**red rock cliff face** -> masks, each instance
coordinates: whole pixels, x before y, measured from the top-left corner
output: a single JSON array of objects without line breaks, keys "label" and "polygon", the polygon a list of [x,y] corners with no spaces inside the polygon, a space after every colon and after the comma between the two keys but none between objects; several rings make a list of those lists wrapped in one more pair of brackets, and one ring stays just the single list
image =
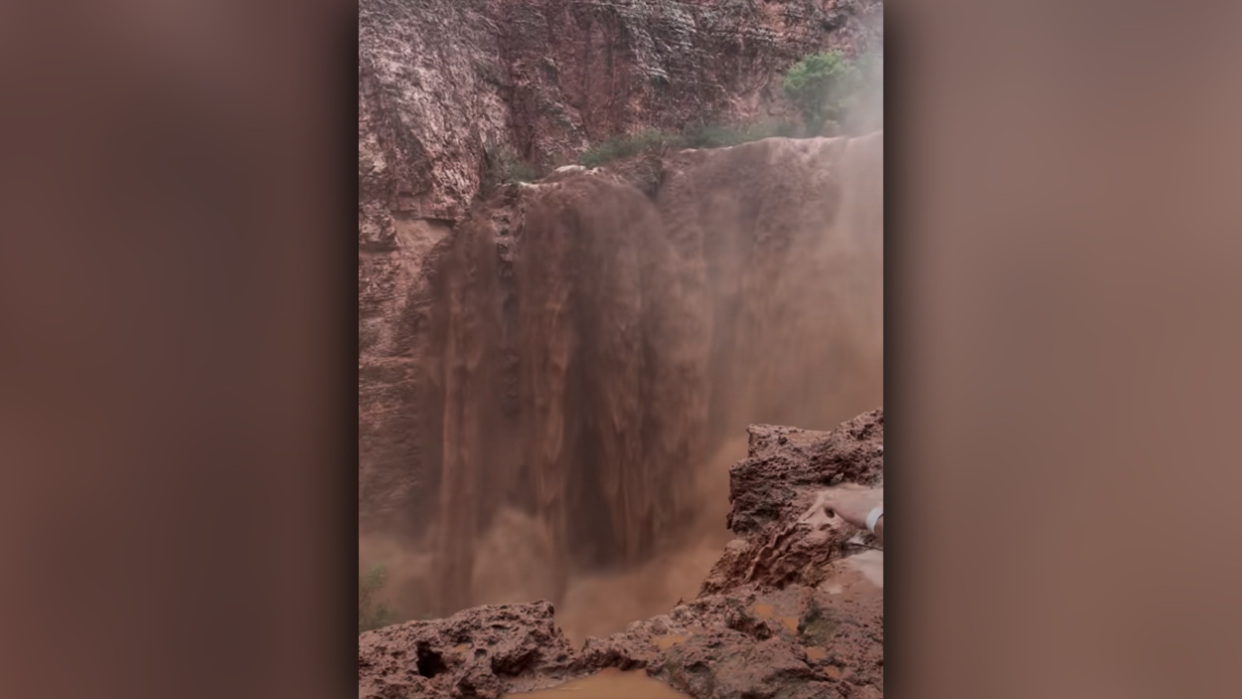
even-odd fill
[{"label": "red rock cliff face", "polygon": [[439,470],[425,465],[443,458],[417,436],[443,417],[423,415],[434,403],[425,399],[446,390],[440,377],[425,367],[432,308],[430,279],[454,232],[478,194],[490,149],[506,146],[544,170],[571,161],[578,150],[614,134],[642,126],[677,128],[701,119],[726,120],[785,115],[788,110],[780,95],[780,73],[803,55],[832,46],[860,52],[879,39],[879,0],[694,0],[685,2],[533,0],[363,0],[360,4],[359,188],[360,374],[360,501],[364,528],[393,525],[398,517],[423,518],[411,508],[415,494],[439,490]]},{"label": "red rock cliff face", "polygon": [[697,119],[734,119],[786,114],[779,75],[805,54],[835,46],[859,53],[879,41],[881,3],[877,0],[692,0],[683,2],[636,0],[363,0],[360,4],[360,226],[364,242],[394,237],[393,215],[451,220],[460,219],[477,191],[486,145],[510,143],[529,160],[547,169],[571,162],[575,151],[614,134],[642,126],[680,127]]}]

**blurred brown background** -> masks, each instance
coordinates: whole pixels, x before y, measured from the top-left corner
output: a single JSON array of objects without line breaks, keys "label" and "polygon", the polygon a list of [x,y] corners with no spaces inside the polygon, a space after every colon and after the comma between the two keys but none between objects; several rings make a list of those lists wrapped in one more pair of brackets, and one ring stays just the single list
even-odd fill
[{"label": "blurred brown background", "polygon": [[[354,7],[301,3],[130,3],[0,6],[0,145],[0,554],[0,696],[337,696],[353,691],[356,429],[353,126]],[[887,684],[893,697],[1232,696],[1242,683],[1224,660],[1237,654],[1239,564],[1233,537],[1238,486],[1233,427],[1240,386],[1236,267],[1239,250],[1237,43],[1228,34],[1242,8],[1121,3],[914,3],[889,3],[887,370],[890,486],[900,517],[892,523]]]},{"label": "blurred brown background", "polygon": [[1242,329],[1237,320],[1240,201],[1236,195],[1241,97],[1233,74],[1239,50],[1225,28],[1236,23],[1238,9],[1110,3],[920,4],[897,1],[885,8],[892,52],[889,218],[886,233],[889,342],[890,488],[906,518],[893,523],[887,669],[891,696],[1233,696],[1242,682],[1223,660],[1236,654],[1239,612],[1236,502],[1242,474],[1235,466]]}]

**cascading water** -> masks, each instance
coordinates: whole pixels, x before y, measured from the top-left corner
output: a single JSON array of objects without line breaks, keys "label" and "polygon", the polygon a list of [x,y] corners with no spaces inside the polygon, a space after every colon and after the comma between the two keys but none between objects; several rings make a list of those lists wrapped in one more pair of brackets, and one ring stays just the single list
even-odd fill
[{"label": "cascading water", "polygon": [[[856,139],[771,139],[726,149],[670,155],[652,197],[609,173],[570,171],[504,192],[453,231],[431,277],[423,417],[416,438],[436,491],[419,521],[428,535],[417,592],[396,601],[408,615],[445,614],[477,604],[543,597],[559,605],[557,617],[574,614],[575,599],[603,600],[601,584],[616,579],[616,602],[627,620],[666,610],[681,593],[665,578],[690,559],[705,569],[728,536],[724,528],[726,467],[736,457],[748,423],[768,422],[824,429],[882,403],[882,133]],[[572,583],[581,579],[596,587],[575,597]]]}]

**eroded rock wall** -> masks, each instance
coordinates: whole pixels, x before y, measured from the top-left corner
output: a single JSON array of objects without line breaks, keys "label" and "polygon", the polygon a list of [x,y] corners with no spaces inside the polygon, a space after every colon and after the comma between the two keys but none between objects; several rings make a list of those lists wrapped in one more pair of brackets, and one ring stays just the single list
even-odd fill
[{"label": "eroded rock wall", "polygon": [[545,171],[571,161],[578,150],[620,132],[648,126],[676,129],[696,121],[783,117],[790,113],[780,94],[780,74],[803,55],[832,46],[861,52],[878,42],[882,4],[877,0],[702,0],[675,2],[640,0],[364,0],[359,6],[359,83],[360,505],[363,530],[419,529],[432,516],[427,494],[440,490],[440,443],[428,444],[423,435],[441,424],[431,408],[445,388],[426,362],[432,323],[431,278],[487,180],[507,149]]},{"label": "eroded rock wall", "polygon": [[392,237],[394,212],[455,222],[464,215],[478,190],[488,146],[512,145],[521,156],[546,170],[572,162],[576,151],[615,134],[647,126],[678,128],[701,119],[731,120],[781,116],[791,113],[781,94],[781,73],[805,54],[835,46],[857,54],[880,42],[882,2],[875,0],[692,0],[666,2],[638,0],[362,0],[359,10],[360,56],[359,157],[362,238]]},{"label": "eroded rock wall", "polygon": [[752,425],[749,429],[749,457],[731,468],[729,529],[738,537],[731,541],[703,584],[702,595],[718,594],[740,589],[778,590],[794,585],[814,587],[822,583],[829,569],[828,563],[841,557],[858,545],[874,545],[874,536],[840,524],[830,527],[813,526],[802,520],[822,489],[846,483],[882,488],[884,453],[884,415],[882,409],[867,412],[843,424],[830,433],[766,425]]}]

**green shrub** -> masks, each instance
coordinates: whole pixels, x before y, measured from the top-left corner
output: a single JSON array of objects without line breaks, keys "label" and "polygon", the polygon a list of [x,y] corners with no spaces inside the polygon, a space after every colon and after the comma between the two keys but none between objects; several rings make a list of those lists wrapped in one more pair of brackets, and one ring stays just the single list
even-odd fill
[{"label": "green shrub", "polygon": [[692,124],[684,130],[679,145],[687,148],[710,148],[729,147],[773,137],[795,138],[801,134],[797,125],[786,122],[774,121],[764,121],[752,123],[732,125],[713,123],[700,123]]},{"label": "green shrub", "polygon": [[506,181],[511,183],[520,182],[530,182],[538,179],[539,175],[535,167],[523,160],[518,159],[510,162],[504,172],[504,177]]},{"label": "green shrub", "polygon": [[593,146],[579,156],[578,163],[586,167],[599,167],[611,162],[630,157],[658,148],[716,148],[733,146],[771,137],[796,137],[801,134],[798,125],[786,122],[768,121],[745,124],[723,124],[712,122],[698,122],[690,124],[680,132],[672,132],[649,128],[635,133],[619,135]]},{"label": "green shrub", "polygon": [[579,164],[588,167],[598,167],[607,163],[636,155],[651,148],[675,144],[676,137],[654,128],[648,128],[635,133],[619,135],[593,146],[579,156]]},{"label": "green shrub", "polygon": [[376,597],[387,581],[387,571],[385,566],[379,565],[359,574],[359,633],[380,628],[397,622],[397,615],[396,610],[378,601]]},{"label": "green shrub", "polygon": [[862,73],[854,63],[840,51],[834,51],[808,56],[797,63],[786,72],[783,85],[785,94],[801,112],[807,126],[812,132],[818,132],[828,121],[839,122],[849,107],[851,101],[862,84]]},{"label": "green shrub", "polygon": [[502,185],[517,182],[528,182],[538,179],[540,173],[534,166],[522,158],[514,148],[507,144],[498,144],[489,142],[484,145],[485,169],[480,188],[485,192],[489,192]]}]

